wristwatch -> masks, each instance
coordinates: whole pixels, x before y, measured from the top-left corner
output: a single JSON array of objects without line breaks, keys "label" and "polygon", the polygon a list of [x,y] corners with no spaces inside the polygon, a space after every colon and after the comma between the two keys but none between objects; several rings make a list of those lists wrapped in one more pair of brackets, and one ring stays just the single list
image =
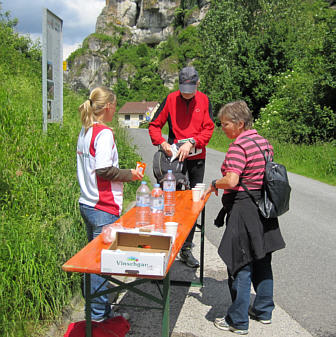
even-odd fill
[{"label": "wristwatch", "polygon": [[193,138],[189,138],[188,140],[194,147],[196,143],[196,142]]},{"label": "wristwatch", "polygon": [[218,189],[216,186],[217,179],[214,179],[211,184],[215,189]]}]

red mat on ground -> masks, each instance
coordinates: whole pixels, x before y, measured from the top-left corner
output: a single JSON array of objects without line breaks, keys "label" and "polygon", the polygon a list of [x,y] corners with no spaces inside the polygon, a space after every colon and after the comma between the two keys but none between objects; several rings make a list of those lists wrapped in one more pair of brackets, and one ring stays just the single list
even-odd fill
[{"label": "red mat on ground", "polygon": [[[126,333],[130,330],[130,323],[121,316],[119,316],[104,321],[99,323],[92,322],[92,337],[125,337]],[[70,323],[64,337],[85,337],[86,321],[78,321],[80,322]]]}]

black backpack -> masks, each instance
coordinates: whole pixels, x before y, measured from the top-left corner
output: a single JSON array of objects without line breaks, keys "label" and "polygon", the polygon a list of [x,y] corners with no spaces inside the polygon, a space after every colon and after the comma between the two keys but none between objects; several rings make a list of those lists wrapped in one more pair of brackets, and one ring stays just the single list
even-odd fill
[{"label": "black backpack", "polygon": [[273,161],[269,152],[269,149],[262,151],[259,145],[252,139],[248,137],[244,137],[254,142],[257,146],[263,155],[265,160],[265,171],[263,180],[262,197],[261,199],[256,201],[244,183],[240,182],[241,185],[257,205],[261,214],[266,218],[275,218],[283,214],[289,210],[289,204],[291,188],[289,182],[286,167]]},{"label": "black backpack", "polygon": [[158,184],[159,183],[162,186],[164,178],[168,171],[171,170],[175,177],[176,181],[176,185],[177,189],[182,189],[183,185],[185,189],[189,189],[189,180],[184,172],[185,162],[179,162],[178,158],[171,162],[170,161],[171,157],[168,156],[160,146],[159,149],[154,155],[153,160],[153,172]]}]

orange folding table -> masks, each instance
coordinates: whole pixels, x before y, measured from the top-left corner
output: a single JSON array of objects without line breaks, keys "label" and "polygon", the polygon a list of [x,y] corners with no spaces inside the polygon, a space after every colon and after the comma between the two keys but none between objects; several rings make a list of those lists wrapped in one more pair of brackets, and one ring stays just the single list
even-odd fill
[{"label": "orange folding table", "polygon": [[[164,276],[157,276],[121,274],[113,273],[109,274],[101,273],[101,250],[109,248],[109,243],[104,243],[101,234],[90,242],[81,250],[66,262],[62,267],[63,271],[84,273],[85,312],[86,324],[86,337],[92,337],[91,308],[91,301],[96,297],[109,293],[116,292],[126,289],[146,298],[160,305],[160,307],[148,307],[152,309],[160,309],[163,311],[162,324],[162,337],[169,337],[169,304],[170,284],[186,286],[194,285],[203,286],[204,258],[204,239],[205,205],[210,195],[207,195],[205,199],[198,202],[192,202],[192,190],[176,191],[176,201],[175,216],[165,216],[164,222],[171,221],[178,222],[179,224],[175,240],[172,246],[170,255],[165,274]],[[201,223],[197,226],[201,233],[200,262],[200,275],[199,282],[183,281],[178,281],[170,280],[169,271],[192,228],[201,213]],[[98,274],[105,278],[105,282],[110,281],[118,285],[107,290],[90,293],[90,287],[91,283],[90,274]],[[144,292],[135,287],[146,282],[164,283],[160,292],[161,297],[157,297]],[[120,223],[125,228],[131,228],[135,227],[136,219],[136,208],[134,207],[123,215],[116,223]],[[136,277],[136,281],[127,282],[123,282],[113,277],[113,275]]]}]

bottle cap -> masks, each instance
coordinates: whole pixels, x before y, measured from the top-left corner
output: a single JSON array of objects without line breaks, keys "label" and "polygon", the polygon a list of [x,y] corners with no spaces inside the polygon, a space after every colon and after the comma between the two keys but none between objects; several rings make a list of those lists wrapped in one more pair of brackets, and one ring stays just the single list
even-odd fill
[{"label": "bottle cap", "polygon": [[166,172],[171,173],[172,173],[172,170],[169,170]]},{"label": "bottle cap", "polygon": [[147,184],[147,182],[146,181],[142,181],[141,184]]},{"label": "bottle cap", "polygon": [[160,184],[154,184],[154,187],[160,187]]}]

